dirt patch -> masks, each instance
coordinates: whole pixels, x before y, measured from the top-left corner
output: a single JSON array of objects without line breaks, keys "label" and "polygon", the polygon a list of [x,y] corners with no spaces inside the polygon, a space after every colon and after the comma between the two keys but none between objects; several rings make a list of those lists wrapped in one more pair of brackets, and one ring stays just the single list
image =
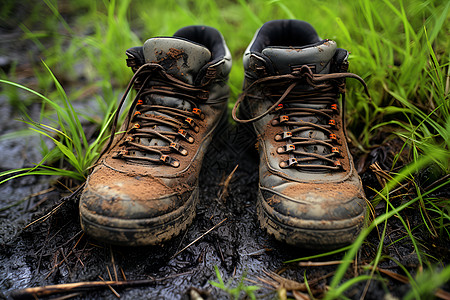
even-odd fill
[{"label": "dirt patch", "polygon": [[[331,183],[320,184],[310,183],[299,183],[295,185],[290,186],[283,190],[283,195],[284,194],[295,199],[303,200],[302,198],[307,198],[309,194],[304,191],[312,191],[313,194],[317,194],[325,199],[332,199],[344,201],[347,199],[350,199],[354,197],[361,196],[361,192],[357,185],[351,183],[345,182],[335,182]],[[304,194],[303,197],[298,196]]]},{"label": "dirt patch", "polygon": [[123,193],[135,199],[142,200],[144,203],[147,198],[148,200],[149,194],[153,199],[160,195],[168,194],[173,191],[160,179],[154,177],[149,174],[141,174],[133,171],[133,166],[129,166],[129,172],[127,173],[117,171],[103,165],[99,167],[97,167],[89,181],[89,185],[96,187],[107,185],[109,190],[114,190],[114,193],[121,194]]},{"label": "dirt patch", "polygon": [[169,48],[169,50],[166,54],[169,58],[174,59],[178,59],[182,57],[184,53],[184,51],[180,49],[173,48]]},{"label": "dirt patch", "polygon": [[[168,52],[161,51],[157,53],[155,52],[157,59],[157,61],[153,61],[153,63],[155,63],[159,64],[166,70],[174,70],[175,68],[176,73],[180,73],[182,69],[181,66],[188,68],[190,67],[187,64],[188,59],[188,55],[184,50],[175,48],[169,48]],[[183,62],[179,64],[180,63],[182,59]]]}]

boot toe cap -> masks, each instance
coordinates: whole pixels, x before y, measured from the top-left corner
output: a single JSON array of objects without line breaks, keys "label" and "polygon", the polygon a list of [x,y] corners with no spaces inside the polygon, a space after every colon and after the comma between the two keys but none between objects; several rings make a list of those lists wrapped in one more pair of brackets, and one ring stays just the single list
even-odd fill
[{"label": "boot toe cap", "polygon": [[327,184],[312,184],[291,183],[273,188],[260,188],[259,208],[262,212],[260,220],[264,227],[268,227],[270,233],[280,240],[284,240],[288,243],[309,248],[335,248],[352,242],[363,227],[366,211],[366,201],[360,188],[354,185],[345,183]]},{"label": "boot toe cap", "polygon": [[138,176],[113,171],[106,168],[101,168],[91,174],[81,197],[79,206],[81,225],[84,231],[94,238],[114,244],[131,245],[141,245],[158,244],[169,239],[183,230],[192,220],[195,214],[195,205],[198,199],[198,190],[195,186],[191,188],[185,188],[181,185],[171,188],[164,184],[162,180],[148,176]]},{"label": "boot toe cap", "polygon": [[275,216],[282,220],[290,221],[293,225],[310,227],[331,228],[351,226],[354,222],[360,222],[361,216],[364,216],[366,209],[366,201],[361,190],[356,186],[344,183],[330,184],[314,184],[290,183],[283,186],[272,189],[266,188],[261,188],[265,208],[273,211]]}]

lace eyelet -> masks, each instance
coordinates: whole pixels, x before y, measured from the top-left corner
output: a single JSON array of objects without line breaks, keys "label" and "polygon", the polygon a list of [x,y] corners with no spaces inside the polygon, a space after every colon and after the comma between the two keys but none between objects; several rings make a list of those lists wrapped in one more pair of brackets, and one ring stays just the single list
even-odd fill
[{"label": "lace eyelet", "polygon": [[185,130],[181,129],[179,129],[177,133],[179,134],[177,135],[180,135],[183,139],[192,144],[194,142],[194,138]]},{"label": "lace eyelet", "polygon": [[285,115],[283,115],[279,116],[281,117],[275,118],[271,121],[271,124],[272,126],[276,126],[280,124],[285,123],[289,121],[289,116]]},{"label": "lace eyelet", "polygon": [[128,155],[129,153],[129,151],[125,150],[118,150],[116,154],[111,157],[114,158],[121,158],[125,155]]},{"label": "lace eyelet", "polygon": [[288,131],[285,131],[276,135],[275,136],[275,140],[278,141],[285,140],[291,138],[293,136],[292,132]]},{"label": "lace eyelet", "polygon": [[179,153],[184,156],[186,156],[188,154],[187,150],[182,147],[181,145],[174,142],[172,142],[169,147],[175,151]]},{"label": "lace eyelet", "polygon": [[284,123],[288,121],[289,121],[289,116],[285,115],[281,115],[283,116],[280,116],[279,121],[280,123]]},{"label": "lace eyelet", "polygon": [[180,164],[178,160],[167,155],[161,155],[160,160],[161,161],[165,164],[169,165],[176,168],[180,166]]},{"label": "lace eyelet", "polygon": [[192,114],[193,113],[199,118],[202,120],[206,117],[205,116],[202,112],[201,109],[197,108],[193,108],[192,110]]},{"label": "lace eyelet", "polygon": [[339,160],[335,160],[337,161],[334,161],[334,166],[340,169],[343,169],[343,167],[340,161]]},{"label": "lace eyelet", "polygon": [[277,104],[279,105],[274,109],[274,111],[278,111],[282,109],[283,109],[284,105],[283,107],[283,104],[279,103],[281,104]]},{"label": "lace eyelet", "polygon": [[287,168],[298,164],[298,162],[296,158],[289,158],[288,160],[280,162],[279,166],[282,168]]},{"label": "lace eyelet", "polygon": [[329,139],[330,139],[332,143],[338,144],[338,142],[336,134],[333,134],[333,133],[329,135]]},{"label": "lace eyelet", "polygon": [[199,132],[199,128],[196,124],[192,118],[186,118],[185,121],[195,132]]},{"label": "lace eyelet", "polygon": [[337,155],[335,156],[342,157],[342,153],[341,152],[338,148],[339,147],[332,147],[331,149],[331,153],[335,153]]},{"label": "lace eyelet", "polygon": [[294,144],[286,144],[285,146],[281,147],[280,146],[277,150],[278,153],[283,154],[281,153],[286,153],[290,152],[295,151],[296,148]]},{"label": "lace eyelet", "polygon": [[338,114],[339,110],[338,112],[337,104],[333,104],[332,103],[331,108],[334,114]]},{"label": "lace eyelet", "polygon": [[336,128],[336,121],[334,119],[330,119],[328,123],[328,125],[329,125],[334,128]]}]

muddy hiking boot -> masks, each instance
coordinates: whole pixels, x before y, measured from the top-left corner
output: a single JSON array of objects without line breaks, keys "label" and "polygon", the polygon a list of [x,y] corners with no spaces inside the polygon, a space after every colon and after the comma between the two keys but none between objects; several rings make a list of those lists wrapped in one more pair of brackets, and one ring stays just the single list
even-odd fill
[{"label": "muddy hiking boot", "polygon": [[259,178],[259,192],[257,202],[257,213],[261,226],[277,239],[303,248],[322,249],[335,248],[353,242],[363,225],[366,211],[366,202],[360,179],[356,171],[348,148],[343,117],[344,109],[345,78],[356,78],[367,88],[363,80],[356,75],[347,72],[347,50],[337,48],[334,41],[320,39],[312,26],[306,22],[295,20],[275,20],[266,23],[258,30],[244,55],[245,82],[243,92],[237,101],[233,110],[233,118],[238,122],[252,125],[257,136],[260,157]]},{"label": "muddy hiking boot", "polygon": [[[119,105],[119,112],[132,88],[136,91],[122,128],[108,144],[88,179],[80,201],[80,217],[83,230],[92,237],[114,244],[131,245],[155,245],[170,239],[186,229],[195,216],[195,207],[198,201],[198,179],[204,155],[215,131],[227,118],[227,101],[229,93],[227,82],[231,66],[231,56],[222,36],[216,29],[202,26],[191,26],[180,29],[171,37],[161,37],[148,39],[142,47],[135,47],[127,50],[127,64],[135,72]],[[113,126],[113,135],[119,115],[117,111]]]}]

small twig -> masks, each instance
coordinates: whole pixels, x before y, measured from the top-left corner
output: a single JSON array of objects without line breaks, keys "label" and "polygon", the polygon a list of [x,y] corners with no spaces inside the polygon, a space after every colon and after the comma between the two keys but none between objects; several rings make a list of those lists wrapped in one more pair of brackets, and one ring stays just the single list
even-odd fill
[{"label": "small twig", "polygon": [[66,197],[62,198],[62,200],[60,204],[59,204],[53,209],[50,212],[25,226],[24,229],[25,229],[38,222],[42,220],[42,222],[46,221],[49,217],[55,213],[59,208],[69,200],[70,200],[77,195],[81,191],[84,186],[84,184],[82,184],[70,195]]},{"label": "small twig", "polygon": [[[63,260],[58,263],[58,264],[54,266],[50,272],[49,272],[45,278],[46,280],[56,269],[57,268],[65,261]],[[66,257],[69,257],[73,252],[74,254],[74,250],[83,237],[84,236],[84,232],[71,250]],[[84,267],[83,262],[80,261]]]},{"label": "small twig", "polygon": [[111,245],[110,247],[110,251],[111,257],[113,268],[114,273],[115,277],[115,280],[118,281],[117,271],[116,269],[114,256],[113,251]]},{"label": "small twig", "polygon": [[123,270],[122,267],[119,266],[122,276],[125,281],[127,281],[127,279]]},{"label": "small twig", "polygon": [[[401,189],[405,188],[407,192],[408,191],[406,187],[411,183],[409,182],[407,182],[403,184],[394,189],[389,192],[389,195],[391,195],[397,192]],[[401,195],[398,196],[404,196],[409,195],[411,194],[403,194]],[[395,197],[394,195],[393,197]]]},{"label": "small twig", "polygon": [[450,178],[450,174],[448,174],[435,181],[423,189],[426,191],[427,191],[437,186],[446,180],[448,180]]},{"label": "small twig", "polygon": [[277,289],[281,286],[279,282],[269,279],[270,278],[257,277],[257,279],[266,284],[272,289],[276,290]]},{"label": "small twig", "polygon": [[59,204],[53,209],[48,213],[45,215],[33,221],[24,227],[24,229],[25,229],[42,220],[42,222],[44,222],[53,214],[66,202],[64,201]]},{"label": "small twig", "polygon": [[69,283],[39,287],[27,288],[19,290],[13,291],[10,296],[14,299],[27,299],[35,297],[42,297],[60,293],[72,292],[77,291],[82,291],[88,289],[107,287],[108,285],[117,287],[120,286],[127,286],[125,287],[133,286],[146,285],[155,283],[157,280],[152,279],[152,280],[121,281],[93,281],[87,282]]},{"label": "small twig", "polygon": [[[316,286],[318,282],[327,278],[335,274],[333,272],[307,282],[309,284],[299,282],[285,278],[276,273],[263,270],[267,277],[265,278],[257,277],[257,279],[264,283],[268,285],[273,289],[278,289],[283,288],[291,292],[296,291],[308,292],[308,286]],[[320,291],[322,289],[315,289],[315,292]]]},{"label": "small twig", "polygon": [[[48,193],[55,189],[56,188],[51,188],[35,193],[31,194],[24,198],[19,200],[16,202],[12,203],[12,204],[2,208],[0,208],[0,212],[6,211],[7,210],[13,207],[17,206],[34,197]],[[26,210],[32,210],[39,205],[40,205],[42,200],[38,202],[39,203],[35,205],[31,208]]]},{"label": "small twig", "polygon": [[[273,280],[274,280],[281,286],[288,290],[294,290],[307,291],[306,286],[304,283],[302,283],[283,277],[278,274],[274,272],[268,272],[264,270],[262,271]],[[315,284],[315,282],[313,283],[310,284]],[[262,280],[259,278],[258,278],[258,279]]]},{"label": "small twig", "polygon": [[374,173],[380,185],[384,188],[386,185],[386,180],[390,180],[389,176],[386,172],[381,169],[377,162],[369,166],[369,167]]},{"label": "small twig", "polygon": [[275,288],[271,286],[269,287],[266,286],[254,280],[248,278],[244,278],[244,281],[246,281],[254,284],[262,288],[266,288],[272,290],[276,290]]},{"label": "small twig", "polygon": [[[77,259],[81,264],[84,268],[84,265],[80,258],[74,251],[77,246],[81,240],[84,236],[84,231],[78,240],[73,247],[70,253],[68,254],[74,253],[74,254],[77,258]],[[83,252],[86,246],[86,242],[85,245],[82,250]]]},{"label": "small twig", "polygon": [[[70,243],[72,241],[79,235],[81,234],[84,235],[84,232],[81,230],[77,233],[67,241],[62,244],[61,247],[63,247]],[[78,242],[76,244],[80,241],[78,239]]]},{"label": "small twig", "polygon": [[[29,199],[34,197],[46,194],[51,192],[55,190],[56,189],[55,187],[51,187],[51,188],[32,194],[28,197]],[[31,211],[38,207],[40,205],[48,199],[49,198],[45,197],[39,201],[29,209]]]},{"label": "small twig", "polygon": [[184,251],[201,239],[205,236],[210,232],[220,226],[223,222],[227,220],[227,218],[225,218],[217,224],[215,225],[203,234],[190,243],[185,247],[172,256],[170,259],[172,259],[174,258],[182,252]]},{"label": "small twig", "polygon": [[240,255],[245,256],[258,256],[264,254],[266,252],[271,251],[274,249],[266,248],[262,248],[262,249],[254,251],[255,252],[247,253],[239,253]]},{"label": "small twig", "polygon": [[108,278],[109,276],[110,281],[113,281],[111,274],[111,273],[108,266],[106,264],[105,268],[106,267],[108,274]]},{"label": "small twig", "polygon": [[[306,262],[299,262],[299,264],[297,264],[301,267],[317,267],[324,266],[337,265],[342,263],[345,261],[340,260],[339,261],[335,261],[319,262],[314,262],[310,261]],[[350,263],[352,263],[355,261],[351,260]]]},{"label": "small twig", "polygon": [[71,275],[71,269],[69,265],[69,263],[64,253],[64,250],[61,246],[60,250],[61,254],[68,270],[70,277]]},{"label": "small twig", "polygon": [[178,251],[181,246],[183,243],[188,231],[186,230],[184,233],[182,238],[179,244],[176,249]]},{"label": "small twig", "polygon": [[[57,180],[57,184],[58,183],[62,186],[72,194],[75,193],[73,191],[59,180]],[[82,185],[84,185],[83,183]]]},{"label": "small twig", "polygon": [[228,195],[228,188],[232,178],[237,169],[239,165],[237,164],[233,170],[228,176],[225,180],[223,184],[223,188],[221,194],[220,193],[218,200],[219,200],[219,204],[222,200],[225,202],[226,198]]},{"label": "small twig", "polygon": [[[70,220],[69,222],[60,227],[58,231],[49,238],[46,239],[45,244],[35,253],[37,254],[42,251],[44,250],[48,250],[48,248],[46,248],[48,243],[52,240],[64,229],[69,225],[73,223]],[[62,247],[66,245],[64,244],[60,246]],[[50,229],[50,225],[49,227],[49,231],[48,232],[49,234]]]},{"label": "small twig", "polygon": [[[114,293],[117,298],[120,298],[120,296],[111,285],[107,284],[109,285],[107,285],[110,290]],[[104,283],[105,281],[101,276],[98,276]],[[108,272],[109,274],[109,270],[108,268]],[[110,273],[109,275],[111,275]]]},{"label": "small twig", "polygon": [[53,260],[55,261],[50,272],[48,273],[44,279],[45,281],[56,269],[57,268],[65,261],[63,260],[62,260],[58,263],[59,250],[56,250],[56,253],[53,254]]}]

